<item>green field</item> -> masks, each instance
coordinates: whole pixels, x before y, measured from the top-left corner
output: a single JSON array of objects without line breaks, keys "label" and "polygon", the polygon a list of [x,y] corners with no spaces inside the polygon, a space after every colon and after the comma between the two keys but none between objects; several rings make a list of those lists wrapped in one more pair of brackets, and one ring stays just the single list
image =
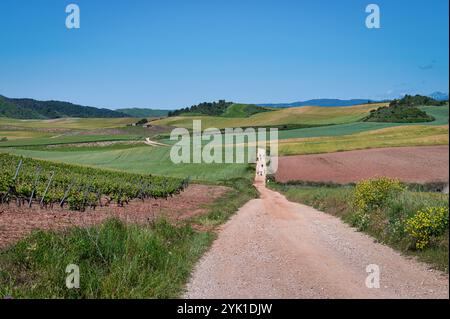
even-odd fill
[{"label": "green field", "polygon": [[382,129],[366,131],[347,135],[328,136],[305,138],[301,138],[283,139],[279,141],[279,155],[290,155],[313,154],[346,151],[360,149],[389,147],[412,146],[449,145],[448,126],[409,125],[411,126],[391,127]]},{"label": "green field", "polygon": [[[96,152],[95,150],[85,151],[79,151],[67,152],[54,150],[50,151],[28,150],[12,148],[7,150],[10,153],[38,159],[104,168],[136,173],[149,174],[184,178],[189,177],[194,180],[205,181],[214,181],[240,177],[251,178],[253,171],[248,171],[248,164],[174,164],[170,159],[170,147],[155,147],[143,146],[124,149]],[[5,150],[0,147],[0,152]]]},{"label": "green field", "polygon": [[91,130],[105,128],[113,128],[125,126],[136,121],[136,118],[66,118],[47,120],[23,120],[0,117],[0,128],[3,126],[11,126],[19,128],[38,129],[62,129],[85,130]]},{"label": "green field", "polygon": [[253,115],[259,113],[264,112],[273,111],[273,109],[265,108],[254,105],[248,104],[235,104],[237,103],[230,105],[226,110],[221,116],[225,117],[234,118],[245,118]]},{"label": "green field", "polygon": [[[27,139],[44,138],[54,136],[52,135],[54,134],[37,131],[29,130],[4,130],[0,129],[0,138],[5,137],[10,141],[12,140]],[[7,143],[2,143],[0,146],[1,146]]]},{"label": "green field", "polygon": [[[279,139],[299,138],[329,136],[335,136],[346,135],[368,131],[398,126],[423,125],[425,123],[386,123],[364,122],[355,122],[336,125],[299,129],[279,131]],[[426,123],[426,125],[447,125],[449,118],[449,107],[448,106],[434,106],[422,107],[420,108],[437,119],[432,122]]]},{"label": "green field", "polygon": [[[174,226],[162,220],[148,225],[129,225],[113,220],[88,228],[74,228],[62,233],[38,231],[0,252],[0,297],[5,296],[36,298],[50,297],[73,298],[155,298],[180,297],[195,264],[214,239],[214,228],[224,222],[246,202],[258,195],[251,185],[255,168],[248,164],[174,164],[170,158],[171,142],[167,138],[170,127],[153,131],[138,127],[127,127],[134,119],[70,119],[21,121],[0,118],[0,137],[7,137],[8,141],[0,142],[0,153],[4,152],[44,160],[112,170],[124,172],[183,178],[189,178],[194,181],[231,186],[231,191],[207,207],[208,213]],[[448,145],[448,107],[424,107],[436,120],[428,124],[368,123],[359,122],[376,104],[343,108],[307,107],[278,110],[249,115],[238,107],[230,110],[229,117],[182,116],[151,122],[160,125],[178,125],[190,128],[193,119],[204,118],[203,127],[270,126],[288,125],[292,127],[318,125],[322,126],[280,130],[279,155],[288,155],[320,153],[388,146]],[[362,223],[358,214],[351,206],[353,186],[340,188],[272,185],[291,200],[306,204],[335,215],[406,254],[416,256],[442,270],[448,271],[448,231],[439,237],[426,249],[419,251],[411,250],[411,241],[402,234],[396,233],[398,225],[403,225],[417,210],[430,206],[448,207],[448,195],[406,191]],[[71,290],[64,288],[64,265],[74,261],[89,271],[81,289]],[[147,137],[170,145],[167,146],[150,146],[138,143]],[[142,266],[153,270],[142,273]],[[11,166],[6,171],[12,173],[15,167]],[[201,141],[204,146],[209,141]]]},{"label": "green field", "polygon": [[[202,120],[202,127],[226,128],[239,127],[252,127],[256,126],[261,127],[288,124],[323,125],[349,123],[357,121],[367,115],[369,111],[380,106],[380,104],[365,105],[348,107],[299,107],[273,110],[275,111],[258,113],[247,117],[234,117],[230,118],[214,116],[182,116],[172,117],[154,121],[151,123],[159,125],[168,125],[180,127],[192,128],[192,120]],[[232,115],[236,115],[238,111],[234,110]]]},{"label": "green field", "polygon": [[3,142],[0,144],[0,148],[15,147],[24,147],[31,146],[48,145],[69,144],[86,143],[108,141],[121,141],[136,140],[142,137],[133,135],[62,135],[55,137],[48,137],[26,138],[14,140]]},{"label": "green field", "polygon": [[[251,178],[252,174],[247,164],[175,164],[169,159],[170,147],[153,147],[133,143],[140,141],[151,134],[142,127],[125,127],[133,119],[83,119],[33,120],[12,120],[0,119],[0,127],[8,125],[8,129],[1,131],[9,140],[0,143],[0,151],[53,161],[107,168],[129,172],[171,176],[184,178],[190,176],[193,180],[206,181],[215,181],[240,177]],[[152,122],[154,124],[174,124],[189,127],[194,119],[203,118],[202,129],[206,128],[210,125],[221,127],[245,125],[281,125],[288,124],[327,125],[325,126],[279,130],[279,155],[291,155],[332,152],[359,149],[394,146],[443,145],[448,144],[448,106],[430,106],[421,108],[437,119],[427,125],[400,123],[371,123],[358,121],[371,109],[376,108],[375,104],[358,106],[330,108],[324,107],[302,107],[278,110],[255,114],[245,118],[232,117],[190,116],[174,117]],[[242,116],[246,113],[238,104],[234,104],[230,111],[236,116]],[[162,133],[161,141],[170,145],[176,143],[167,139],[168,133]],[[121,143],[105,146],[91,142],[116,141]],[[69,130],[61,132],[47,132],[50,128]],[[114,129],[116,134],[109,134],[103,129]],[[21,126],[16,131],[10,127]],[[49,149],[48,145],[59,145]],[[87,135],[79,133],[87,130]],[[209,142],[203,141],[203,146]],[[325,124],[342,123],[334,125]],[[81,147],[73,145],[78,143]]]}]

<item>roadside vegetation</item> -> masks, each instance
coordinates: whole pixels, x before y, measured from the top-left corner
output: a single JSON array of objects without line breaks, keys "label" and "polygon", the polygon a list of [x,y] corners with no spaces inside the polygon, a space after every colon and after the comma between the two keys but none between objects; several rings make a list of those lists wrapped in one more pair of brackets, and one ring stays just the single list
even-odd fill
[{"label": "roadside vegetation", "polygon": [[[0,297],[10,296],[14,298],[171,298],[179,296],[182,287],[188,277],[195,262],[207,248],[213,239],[212,233],[195,232],[190,226],[175,226],[162,219],[147,225],[128,225],[116,219],[111,219],[98,226],[87,228],[73,228],[63,232],[38,231],[0,253]],[[70,289],[66,288],[66,267],[72,263],[80,267],[80,289]]]},{"label": "roadside vegetation", "polygon": [[[72,228],[62,232],[36,231],[19,242],[0,252],[0,297],[27,298],[176,298],[182,296],[184,287],[197,261],[208,248],[216,236],[216,227],[224,222],[244,204],[251,199],[257,197],[257,193],[248,179],[235,179],[218,183],[231,188],[225,195],[206,207],[208,211],[206,214],[175,224],[163,219],[152,220],[145,224],[126,224],[113,218],[97,226],[86,228]],[[66,289],[66,266],[75,263],[80,269],[80,289]]]},{"label": "roadside vegetation", "polygon": [[449,199],[447,194],[422,191],[414,185],[406,185],[394,180],[386,178],[362,181],[354,185],[343,186],[330,184],[323,184],[319,186],[310,186],[306,183],[297,185],[293,183],[287,184],[269,183],[270,187],[285,194],[289,200],[302,203],[338,217],[359,230],[367,233],[375,238],[380,242],[388,245],[408,255],[415,256],[420,260],[429,263],[434,267],[448,273],[449,233],[448,229],[449,207]]}]

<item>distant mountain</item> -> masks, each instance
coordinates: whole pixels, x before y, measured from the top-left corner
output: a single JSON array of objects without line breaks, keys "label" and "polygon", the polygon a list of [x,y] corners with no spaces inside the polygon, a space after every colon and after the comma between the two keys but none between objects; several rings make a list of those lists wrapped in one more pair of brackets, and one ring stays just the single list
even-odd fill
[{"label": "distant mountain", "polygon": [[112,118],[129,117],[129,115],[120,112],[102,108],[102,109],[92,107],[73,104],[68,102],[54,101],[42,101],[31,99],[21,98],[23,99],[9,98],[0,95],[0,116],[21,119],[52,119],[66,117],[95,118]]},{"label": "distant mountain", "polygon": [[448,93],[445,93],[437,91],[436,92],[429,94],[428,97],[430,97],[438,101],[445,101],[449,100],[449,96]]},{"label": "distant mountain", "polygon": [[332,99],[313,99],[311,100],[294,102],[292,103],[286,103],[264,104],[257,104],[258,106],[282,108],[287,107],[312,106],[331,107],[346,106],[350,106],[370,103],[374,103],[378,102],[367,99],[352,99],[348,100]]},{"label": "distant mountain", "polygon": [[164,117],[168,115],[169,110],[154,109],[140,108],[126,108],[122,109],[117,109],[116,111],[129,115],[131,117]]}]

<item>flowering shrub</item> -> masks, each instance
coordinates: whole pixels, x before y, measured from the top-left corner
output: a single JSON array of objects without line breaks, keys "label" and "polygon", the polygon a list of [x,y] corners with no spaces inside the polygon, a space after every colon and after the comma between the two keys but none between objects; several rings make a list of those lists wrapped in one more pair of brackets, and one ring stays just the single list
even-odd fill
[{"label": "flowering shrub", "polygon": [[382,207],[385,202],[390,198],[391,198],[405,189],[401,182],[395,179],[391,179],[386,177],[384,177],[377,179],[372,179],[360,181],[356,186],[354,193],[353,204],[355,208],[359,211],[366,211]]},{"label": "flowering shrub", "polygon": [[413,240],[416,248],[420,250],[425,248],[429,244],[431,237],[442,235],[448,227],[449,211],[448,207],[430,207],[420,210],[406,221],[406,231]]},{"label": "flowering shrub", "polygon": [[352,226],[357,228],[360,231],[364,231],[368,229],[370,225],[370,218],[369,214],[365,212],[358,211],[353,214],[350,215],[347,220]]}]

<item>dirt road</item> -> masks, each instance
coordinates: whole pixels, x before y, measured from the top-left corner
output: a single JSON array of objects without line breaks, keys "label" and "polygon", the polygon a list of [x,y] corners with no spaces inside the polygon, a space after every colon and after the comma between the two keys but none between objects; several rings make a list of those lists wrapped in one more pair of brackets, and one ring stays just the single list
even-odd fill
[{"label": "dirt road", "polygon": [[[424,264],[408,259],[386,246],[375,243],[373,239],[352,229],[337,218],[306,206],[290,202],[280,194],[265,188],[263,184],[257,185],[262,198],[252,200],[242,207],[232,219],[224,225],[212,247],[199,262],[187,287],[185,298],[449,298],[448,285],[448,276],[431,269]],[[378,265],[380,272],[380,288],[367,288],[366,283],[367,274],[366,267],[371,264]]]}]

